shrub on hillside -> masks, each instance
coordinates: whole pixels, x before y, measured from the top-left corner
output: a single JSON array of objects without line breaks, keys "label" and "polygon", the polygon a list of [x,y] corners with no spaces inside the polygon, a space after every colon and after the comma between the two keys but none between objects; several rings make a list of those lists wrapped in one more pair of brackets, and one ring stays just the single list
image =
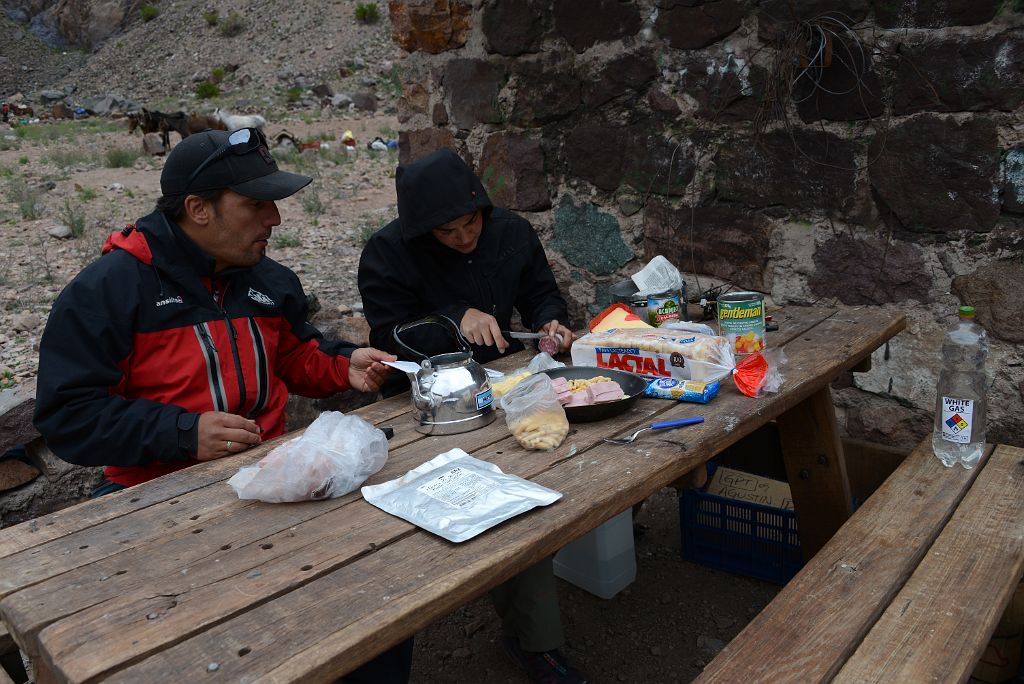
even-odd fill
[{"label": "shrub on hillside", "polygon": [[156,18],[159,14],[159,10],[156,6],[148,4],[142,4],[140,7],[140,15],[144,22],[148,22]]},{"label": "shrub on hillside", "polygon": [[197,84],[195,92],[197,97],[201,99],[207,99],[219,96],[220,95],[220,91],[217,85],[209,80],[205,80]]},{"label": "shrub on hillside", "polygon": [[361,22],[366,23],[376,23],[379,19],[379,9],[376,3],[369,2],[371,3],[357,3],[355,11],[356,19]]},{"label": "shrub on hillside", "polygon": [[241,15],[235,11],[231,11],[227,17],[220,21],[220,34],[225,37],[234,37],[239,35],[245,31],[245,22]]},{"label": "shrub on hillside", "polygon": [[219,21],[219,15],[218,10],[214,9],[212,10],[203,12],[202,15],[208,26],[216,26]]}]

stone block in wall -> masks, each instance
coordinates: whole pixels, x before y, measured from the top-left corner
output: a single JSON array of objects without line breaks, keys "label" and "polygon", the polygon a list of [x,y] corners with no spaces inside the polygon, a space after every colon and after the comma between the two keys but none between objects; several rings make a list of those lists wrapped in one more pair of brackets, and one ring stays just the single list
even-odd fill
[{"label": "stone block in wall", "polygon": [[754,207],[774,205],[819,210],[832,214],[852,215],[857,209],[855,177],[857,144],[830,133],[805,129],[778,129],[762,136],[760,140],[748,138],[732,138],[722,141],[716,154],[716,183],[719,199],[737,202]]},{"label": "stone block in wall", "polygon": [[603,63],[594,75],[583,79],[582,100],[584,105],[589,108],[596,108],[615,98],[630,94],[635,96],[645,91],[647,86],[660,74],[654,59],[648,50],[636,53],[627,53]]},{"label": "stone block in wall", "polygon": [[1024,317],[1024,299],[1019,288],[1024,281],[1024,265],[1019,259],[995,261],[982,266],[972,273],[956,277],[952,284],[952,291],[963,304],[975,307],[978,321],[993,337],[1016,344],[1024,343],[1024,328],[1020,325]]},{"label": "stone block in wall", "polygon": [[[866,18],[870,7],[870,0],[801,0],[797,3],[790,0],[760,0],[757,15],[759,39],[766,42],[772,42],[783,40],[787,34],[797,29],[796,22],[806,22],[826,15],[846,25],[858,24]],[[844,30],[834,22],[823,24],[835,30]]]},{"label": "stone block in wall", "polygon": [[990,231],[998,219],[1000,207],[996,180],[999,169],[998,139],[995,124],[989,119],[978,116],[959,123],[951,118],[926,115],[912,118],[876,135],[870,144],[868,173],[872,194],[881,218],[901,235],[939,235],[967,230],[982,232]]},{"label": "stone block in wall", "polygon": [[445,65],[442,82],[449,104],[449,115],[453,123],[461,128],[470,129],[476,124],[485,123],[501,123],[503,116],[498,105],[498,97],[506,78],[505,67],[500,63],[477,59],[460,59],[452,59]]},{"label": "stone block in wall", "polygon": [[737,0],[715,0],[704,2],[689,0],[661,0],[655,25],[655,31],[672,47],[678,49],[697,49],[705,47],[729,35],[739,27],[743,16],[743,9]]},{"label": "stone block in wall", "polygon": [[922,2],[918,0],[888,0],[875,4],[876,22],[883,28],[940,28],[954,26],[972,26],[986,23],[993,19],[1003,4],[1003,0],[943,0],[943,2]]},{"label": "stone block in wall", "polygon": [[482,8],[481,26],[488,51],[506,56],[515,56],[538,51],[545,32],[545,20],[549,13],[548,3],[540,0],[492,0]]},{"label": "stone block in wall", "polygon": [[399,164],[407,164],[415,161],[441,148],[456,148],[455,138],[450,130],[438,128],[428,128],[430,129],[405,130],[399,131]]},{"label": "stone block in wall", "polygon": [[770,222],[758,213],[740,208],[715,206],[692,208],[684,205],[676,208],[659,199],[651,199],[645,208],[644,251],[647,260],[661,253],[682,271],[689,272],[695,263],[699,273],[730,281],[740,288],[768,292],[767,269],[772,228]]},{"label": "stone block in wall", "polygon": [[1016,213],[1024,213],[1024,147],[1017,146],[1007,151],[1003,161],[1003,173],[1004,183],[1002,195],[1002,206],[1003,210]]},{"label": "stone block in wall", "polygon": [[847,121],[878,117],[883,114],[882,87],[871,61],[871,48],[863,45],[846,34],[834,36],[831,42],[832,58],[829,66],[805,74],[797,80],[793,93],[799,115],[804,122],[812,122],[820,120]]},{"label": "stone block in wall", "polygon": [[516,134],[501,132],[488,136],[483,148],[478,172],[494,205],[521,211],[542,211],[550,208],[551,201],[544,171],[544,154],[539,140]]},{"label": "stone block in wall", "polygon": [[423,51],[432,54],[436,54],[465,46],[471,27],[472,3],[467,0],[389,0],[389,10],[393,41],[407,52]]},{"label": "stone block in wall", "polygon": [[932,301],[929,289],[932,278],[921,249],[910,243],[873,237],[854,238],[848,235],[838,235],[818,246],[813,254],[814,272],[807,283],[816,298],[835,298],[845,305],[872,305],[913,300],[924,303]]},{"label": "stone block in wall", "polygon": [[945,112],[997,110],[1012,111],[1024,103],[1024,39],[1008,35],[979,39],[959,37],[929,41],[926,45],[901,45],[895,72],[893,114],[902,115],[925,111]]},{"label": "stone block in wall", "polygon": [[542,125],[567,117],[579,108],[581,101],[581,82],[572,69],[572,59],[556,54],[550,54],[541,59],[523,59],[516,62],[512,69],[515,81],[510,121],[515,125],[527,127]]},{"label": "stone block in wall", "polygon": [[35,393],[36,381],[33,379],[15,388],[0,391],[0,454],[18,445],[25,444],[40,436],[32,422],[32,418],[35,406]]},{"label": "stone block in wall", "polygon": [[853,438],[899,447],[911,448],[931,432],[933,423],[933,411],[914,407],[893,398],[865,391],[855,387],[846,387],[833,390],[833,399],[839,413],[845,417],[846,432]]},{"label": "stone block in wall", "polygon": [[690,147],[663,137],[654,122],[643,122],[629,126],[618,127],[594,122],[580,124],[572,128],[565,139],[564,154],[570,175],[588,182],[603,190],[616,190],[625,182],[640,192],[667,195],[680,195],[684,193],[694,174],[695,168]]},{"label": "stone block in wall", "polygon": [[594,204],[585,201],[578,203],[566,193],[553,213],[553,226],[554,238],[550,244],[573,265],[596,275],[611,275],[635,257],[633,253],[623,240],[620,225],[613,215],[601,211]]},{"label": "stone block in wall", "polygon": [[753,120],[763,99],[767,72],[762,66],[752,64],[732,53],[720,54],[699,54],[683,63],[685,72],[680,79],[680,88],[699,103],[697,117],[719,122],[726,122],[734,120]]},{"label": "stone block in wall", "polygon": [[570,45],[575,52],[580,53],[599,42],[608,42],[634,35],[641,29],[642,21],[639,9],[633,2],[623,2],[619,0],[555,0],[554,9],[555,32]]}]

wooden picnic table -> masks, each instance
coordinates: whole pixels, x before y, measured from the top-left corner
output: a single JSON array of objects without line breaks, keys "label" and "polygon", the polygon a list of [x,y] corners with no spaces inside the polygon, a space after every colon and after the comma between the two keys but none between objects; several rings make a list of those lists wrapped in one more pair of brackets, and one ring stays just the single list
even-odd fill
[{"label": "wooden picnic table", "polygon": [[[769,347],[783,346],[788,358],[781,392],[756,399],[745,397],[726,379],[718,396],[708,406],[643,398],[622,415],[599,422],[575,424],[561,447],[550,452],[525,452],[510,435],[501,416],[488,426],[459,436],[425,436],[415,431],[408,395],[381,401],[356,411],[371,423],[395,427],[387,465],[367,483],[387,481],[456,446],[513,473],[564,493],[561,500],[513,519],[461,544],[452,544],[368,504],[356,492],[330,501],[277,504],[238,500],[225,482],[241,465],[253,462],[290,434],[237,456],[203,464],[0,531],[0,616],[19,646],[32,658],[38,682],[329,681],[377,655],[675,481],[771,420],[778,420],[803,546],[812,551],[820,548],[850,515],[850,495],[828,386],[841,372],[864,366],[874,351],[906,326],[903,314],[862,307],[843,311],[809,307],[773,311],[780,331],[769,333]],[[678,430],[646,433],[629,447],[602,442],[651,422],[703,414],[706,422]],[[491,364],[504,371],[526,364],[527,352]]]}]

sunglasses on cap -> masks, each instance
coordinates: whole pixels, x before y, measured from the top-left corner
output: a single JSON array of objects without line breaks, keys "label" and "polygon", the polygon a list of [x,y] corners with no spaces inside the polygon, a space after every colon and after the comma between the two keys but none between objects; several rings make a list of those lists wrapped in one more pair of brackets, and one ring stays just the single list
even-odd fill
[{"label": "sunglasses on cap", "polygon": [[227,143],[214,150],[191,174],[185,184],[182,194],[187,194],[193,183],[199,175],[205,168],[229,155],[245,155],[257,149],[261,146],[266,146],[267,142],[261,131],[256,128],[243,128],[234,131],[229,135]]}]

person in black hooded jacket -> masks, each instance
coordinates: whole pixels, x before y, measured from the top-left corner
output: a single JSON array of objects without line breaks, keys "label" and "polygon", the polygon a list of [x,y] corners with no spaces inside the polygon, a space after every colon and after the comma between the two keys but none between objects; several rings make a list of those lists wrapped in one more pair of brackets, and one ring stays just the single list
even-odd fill
[{"label": "person in black hooded jacket", "polygon": [[[480,180],[457,154],[445,148],[413,163],[398,167],[396,177],[399,217],[372,236],[363,250],[358,271],[358,283],[373,346],[401,356],[404,352],[392,337],[395,327],[437,313],[453,321],[471,344],[475,360],[484,363],[524,348],[518,340],[506,340],[502,332],[509,330],[514,310],[528,329],[560,337],[559,349],[566,352],[573,341],[564,300],[560,294],[543,249],[531,223],[507,210],[493,207]],[[558,649],[564,644],[551,558],[547,558],[493,590],[491,596],[502,621],[504,650],[537,682],[584,683],[587,677],[568,664]],[[442,326],[413,327],[400,334],[407,347],[428,356],[455,351],[455,342]],[[399,393],[403,386],[384,385],[384,395]]]},{"label": "person in black hooded jacket", "polygon": [[[567,351],[573,340],[566,308],[538,237],[528,221],[507,210],[493,207],[483,185],[467,164],[453,151],[444,148],[416,162],[398,167],[396,177],[399,217],[372,236],[364,248],[359,265],[358,283],[373,346],[403,356],[392,335],[396,326],[432,314],[442,314],[453,321],[473,347],[474,360],[484,363],[524,348],[518,340],[506,340],[501,331],[509,331],[515,311],[529,330],[561,336],[560,351]],[[441,326],[422,326],[401,333],[406,345],[428,356],[455,351],[453,340]]]}]

